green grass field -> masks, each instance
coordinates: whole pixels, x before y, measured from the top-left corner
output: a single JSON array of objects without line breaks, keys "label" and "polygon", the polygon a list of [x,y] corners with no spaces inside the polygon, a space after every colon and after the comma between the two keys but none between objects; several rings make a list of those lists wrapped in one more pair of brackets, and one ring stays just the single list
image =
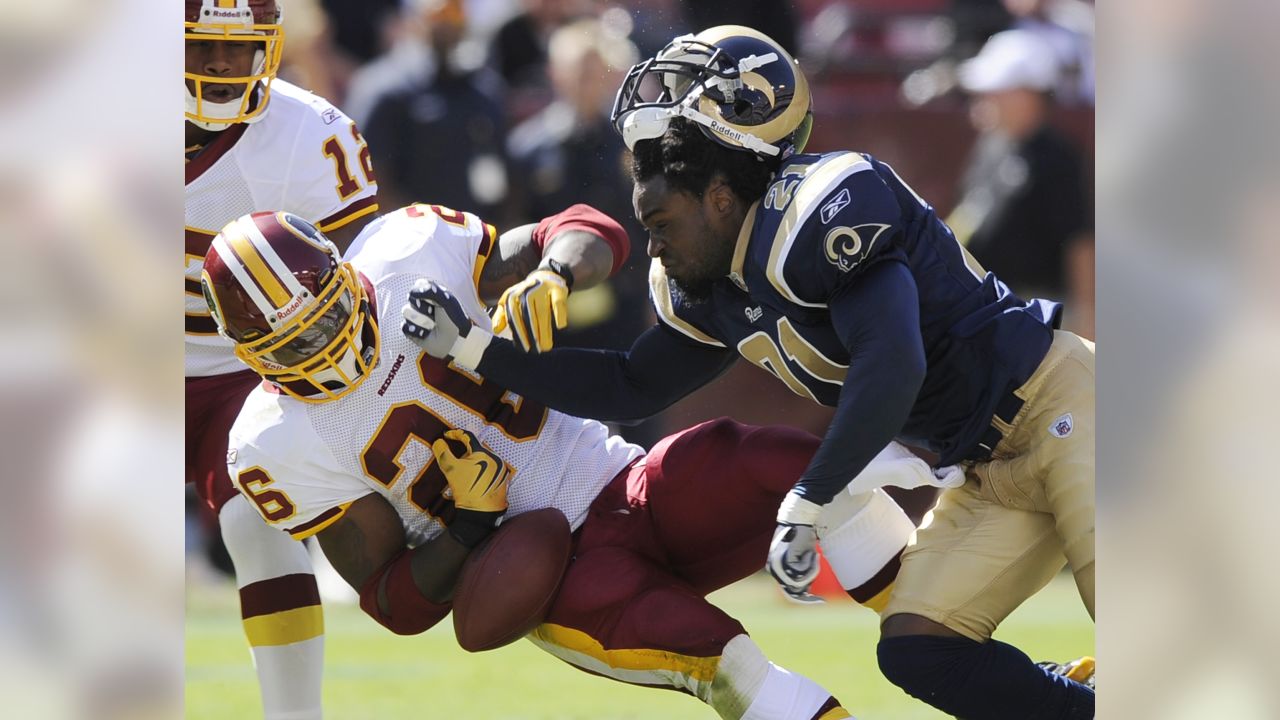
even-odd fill
[{"label": "green grass field", "polygon": [[[691,697],[672,692],[633,687],[584,674],[523,642],[485,653],[469,654],[456,647],[448,620],[419,637],[398,637],[384,630],[353,606],[326,606],[326,669],[324,693],[326,717],[335,720],[455,719],[506,720],[565,720],[714,719],[714,713]],[[773,661],[821,682],[859,717],[921,720],[946,717],[910,698],[880,677],[875,661],[876,615],[847,601],[815,607],[791,605],[782,599],[767,576],[756,576],[714,595],[712,599],[742,621]],[[239,620],[235,587],[229,582],[212,587],[205,585],[188,593],[186,632],[186,719],[191,720],[245,720],[261,717],[255,677]],[[1093,626],[1080,602],[1069,574],[1061,576],[1014,614],[1001,628],[997,637],[1020,646],[1034,658],[1064,660],[1094,652]]]}]

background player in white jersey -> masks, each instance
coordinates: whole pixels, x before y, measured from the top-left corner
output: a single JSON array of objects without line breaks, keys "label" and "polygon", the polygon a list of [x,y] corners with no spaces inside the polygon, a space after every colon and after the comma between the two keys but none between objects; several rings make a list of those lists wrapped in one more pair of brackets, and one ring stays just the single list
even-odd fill
[{"label": "background player in white jersey", "polygon": [[209,510],[218,518],[223,538],[235,566],[243,619],[259,677],[266,717],[297,720],[321,717],[321,678],[323,663],[323,621],[312,566],[304,547],[269,529],[230,483],[225,467],[226,435],[247,393],[260,379],[237,362],[230,343],[219,336],[201,296],[199,282],[204,253],[219,228],[240,215],[259,210],[283,208],[311,220],[345,246],[355,234],[356,219],[376,211],[376,186],[368,149],[352,121],[325,100],[276,78],[284,42],[277,0],[185,0],[186,181],[185,211],[186,339],[186,473]]},{"label": "background player in white jersey", "polygon": [[[501,235],[472,215],[418,204],[382,217],[361,233],[346,263],[316,228],[287,212],[245,215],[222,230],[209,251],[202,283],[214,318],[236,345],[236,355],[270,382],[252,391],[231,433],[228,462],[238,487],[270,523],[299,539],[316,533],[331,562],[360,593],[362,609],[397,634],[420,633],[448,614],[455,578],[468,552],[490,532],[499,518],[543,507],[559,508],[575,530],[574,560],[545,622],[530,637],[539,647],[580,668],[626,682],[685,690],[726,718],[828,720],[850,716],[829,693],[811,681],[770,664],[737,621],[706,601],[706,594],[756,571],[771,536],[775,507],[819,445],[816,437],[786,428],[752,428],[721,419],[666,437],[649,453],[612,435],[600,423],[557,413],[422,351],[401,333],[379,331],[396,323],[410,287],[433,280],[463,289],[458,301],[483,322],[485,306],[534,267],[568,287],[590,287],[618,269],[630,249],[619,224],[583,205]],[[845,583],[886,585],[913,525],[885,493],[876,491],[842,496],[821,521],[834,567]],[[866,482],[932,477],[923,462],[876,464]]]}]

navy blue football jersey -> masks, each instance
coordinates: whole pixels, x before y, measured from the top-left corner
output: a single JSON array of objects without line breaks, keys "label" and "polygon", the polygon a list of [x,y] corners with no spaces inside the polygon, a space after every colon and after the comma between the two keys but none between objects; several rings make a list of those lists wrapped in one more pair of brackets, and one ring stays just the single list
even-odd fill
[{"label": "navy blue football jersey", "polygon": [[919,322],[927,363],[927,375],[899,438],[940,453],[942,465],[958,461],[974,448],[989,424],[997,403],[1029,377],[1045,355],[1060,317],[1060,304],[1041,300],[1022,301],[969,254],[935,213],[889,166],[864,153],[797,154],[782,166],[764,197],[750,209],[734,250],[731,276],[716,282],[711,298],[698,303],[682,295],[656,259],[650,270],[651,296],[661,323],[695,342],[732,349],[777,377],[797,394],[834,408],[848,371],[850,353],[832,326],[827,303],[877,263],[900,262],[910,270],[919,292]]}]

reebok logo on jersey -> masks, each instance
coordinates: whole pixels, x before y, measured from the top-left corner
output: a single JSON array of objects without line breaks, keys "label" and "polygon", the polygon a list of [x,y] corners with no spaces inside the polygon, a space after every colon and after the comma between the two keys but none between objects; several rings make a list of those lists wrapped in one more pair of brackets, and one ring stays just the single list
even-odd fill
[{"label": "reebok logo on jersey", "polygon": [[1071,412],[1056,418],[1048,429],[1049,433],[1054,436],[1060,438],[1065,438],[1071,435],[1073,428],[1073,418]]},{"label": "reebok logo on jersey", "polygon": [[762,309],[759,307],[752,308],[747,306],[744,311],[748,321],[753,323],[762,317],[763,313]]},{"label": "reebok logo on jersey", "polygon": [[382,397],[389,388],[405,358],[404,354],[399,354],[391,366],[389,374],[380,387],[377,394]]},{"label": "reebok logo on jersey", "polygon": [[329,125],[338,120],[339,114],[335,108],[330,107],[321,112],[321,117],[324,124]]},{"label": "reebok logo on jersey", "polygon": [[836,197],[826,203],[820,210],[820,218],[823,224],[829,223],[834,216],[851,202],[850,194],[848,189],[844,188]]},{"label": "reebok logo on jersey", "polygon": [[236,448],[232,448],[227,451],[226,460],[226,465],[233,465],[236,461],[238,456]]}]

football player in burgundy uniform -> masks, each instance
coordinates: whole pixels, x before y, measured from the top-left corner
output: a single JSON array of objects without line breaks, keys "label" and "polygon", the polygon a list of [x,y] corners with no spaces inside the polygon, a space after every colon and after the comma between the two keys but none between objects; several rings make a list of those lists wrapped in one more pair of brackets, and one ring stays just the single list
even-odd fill
[{"label": "football player in burgundy uniform", "polygon": [[323,616],[310,559],[303,546],[278,537],[235,490],[226,474],[227,433],[248,391],[261,380],[236,360],[230,342],[219,336],[202,297],[199,282],[205,252],[220,227],[247,212],[284,208],[322,226],[336,241],[347,245],[361,223],[353,222],[376,211],[376,187],[368,150],[354,124],[325,100],[276,78],[284,42],[277,0],[185,0],[186,188],[185,200],[186,475],[209,510],[216,517],[235,568],[244,626],[253,654],[267,720],[320,718],[323,657]]},{"label": "football player in burgundy uniform", "polygon": [[[793,429],[745,426],[726,420],[708,422],[661,440],[650,453],[611,434],[603,424],[558,412],[424,351],[396,330],[404,300],[416,285],[459,287],[459,312],[472,314],[490,328],[484,309],[512,284],[531,275],[543,285],[525,287],[525,304],[549,301],[546,286],[589,288],[618,270],[628,254],[627,235],[617,223],[585,205],[501,234],[472,214],[416,204],[381,217],[359,235],[345,262],[317,228],[289,213],[253,213],[230,224],[215,238],[205,263],[203,284],[212,315],[240,359],[269,381],[252,390],[231,432],[228,462],[236,485],[283,538],[316,536],[335,567],[360,592],[362,608],[385,627],[402,634],[420,633],[447,615],[458,572],[467,555],[502,518],[549,506],[561,510],[573,529],[573,560],[546,620],[528,638],[539,647],[578,668],[624,682],[681,690],[697,697],[726,719],[832,720],[850,716],[829,693],[812,681],[771,664],[737,621],[705,600],[706,594],[755,572],[772,536],[776,507],[817,448],[818,438]],[[839,577],[873,597],[882,595],[913,525],[885,493],[856,487],[936,482],[930,468],[895,445],[815,520],[832,543],[827,552]],[[434,337],[466,357],[466,338],[436,332]]]}]

